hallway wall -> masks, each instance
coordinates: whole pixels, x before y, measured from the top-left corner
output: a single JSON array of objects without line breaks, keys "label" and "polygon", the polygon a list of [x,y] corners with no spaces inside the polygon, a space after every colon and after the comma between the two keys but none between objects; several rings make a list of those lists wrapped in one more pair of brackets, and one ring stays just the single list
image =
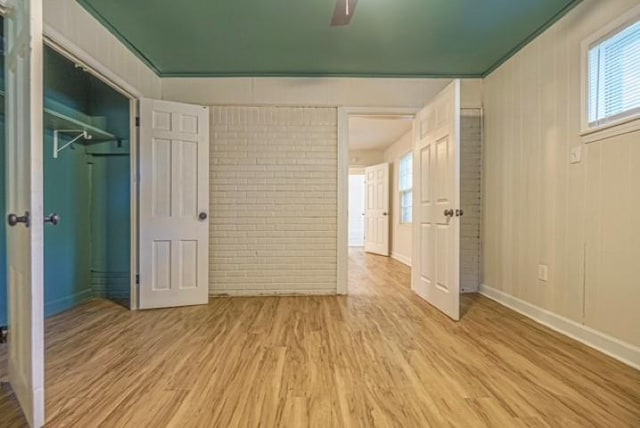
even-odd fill
[{"label": "hallway wall", "polygon": [[412,131],[409,131],[392,144],[384,153],[385,162],[391,163],[390,172],[391,177],[390,190],[391,216],[390,221],[391,225],[390,230],[391,256],[408,265],[411,265],[412,253],[412,224],[400,224],[400,217],[399,169],[401,159],[412,151]]},{"label": "hallway wall", "polygon": [[365,227],[363,214],[365,210],[365,198],[364,175],[358,174],[349,174],[349,202],[348,213],[349,221],[348,225],[349,239],[349,246],[355,246],[359,247],[364,246],[364,239]]}]

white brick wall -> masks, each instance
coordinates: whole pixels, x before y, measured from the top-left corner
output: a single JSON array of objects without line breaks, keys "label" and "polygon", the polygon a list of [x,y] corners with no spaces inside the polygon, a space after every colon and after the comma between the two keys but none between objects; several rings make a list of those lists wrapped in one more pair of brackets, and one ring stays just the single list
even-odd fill
[{"label": "white brick wall", "polygon": [[464,211],[464,215],[461,219],[460,244],[460,284],[463,292],[474,292],[478,290],[480,279],[480,255],[481,248],[480,244],[481,232],[480,228],[481,220],[481,184],[482,164],[481,109],[463,109],[461,113],[461,206]]},{"label": "white brick wall", "polygon": [[210,292],[214,294],[324,294],[336,292],[337,202],[337,110],[332,108],[260,107],[212,107],[210,165],[211,188],[210,265]]}]

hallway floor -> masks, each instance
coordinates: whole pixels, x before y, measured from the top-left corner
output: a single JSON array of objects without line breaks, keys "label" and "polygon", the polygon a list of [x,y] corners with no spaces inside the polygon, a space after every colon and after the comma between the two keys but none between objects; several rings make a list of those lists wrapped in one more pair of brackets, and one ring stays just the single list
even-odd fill
[{"label": "hallway floor", "polygon": [[[132,312],[105,300],[95,300],[47,321],[47,358],[46,407],[48,427],[165,427],[324,427],[463,427],[486,426],[509,427],[640,427],[640,372],[531,321],[481,296],[464,296],[464,318],[456,324],[410,292],[410,269],[395,260],[350,250],[350,295],[337,297],[241,297],[212,299],[207,306]],[[0,392],[0,426],[23,426],[11,397]],[[0,345],[0,380],[6,377],[6,345]]]}]

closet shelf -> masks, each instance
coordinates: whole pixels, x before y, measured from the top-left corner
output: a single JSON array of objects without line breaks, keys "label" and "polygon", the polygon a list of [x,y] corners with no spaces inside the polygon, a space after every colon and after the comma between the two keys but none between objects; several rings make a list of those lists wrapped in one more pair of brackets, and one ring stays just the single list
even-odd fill
[{"label": "closet shelf", "polygon": [[[45,128],[53,130],[53,157],[56,158],[61,151],[75,143],[88,144],[110,141],[117,141],[118,137],[99,128],[58,112],[45,108],[44,122]],[[61,140],[62,135],[71,139],[67,141]]]},{"label": "closet shelf", "polygon": [[[45,98],[44,101],[45,106],[44,111],[44,129],[48,129],[53,130],[54,138],[53,157],[56,158],[61,151],[75,143],[80,143],[85,145],[111,141],[122,141],[122,139],[100,128],[100,126],[105,126],[105,121],[103,117],[95,117],[86,115],[51,99]],[[5,114],[4,104],[4,100],[0,100],[0,114]],[[0,89],[0,98],[4,98],[5,92]],[[66,137],[63,141],[62,136]]]}]

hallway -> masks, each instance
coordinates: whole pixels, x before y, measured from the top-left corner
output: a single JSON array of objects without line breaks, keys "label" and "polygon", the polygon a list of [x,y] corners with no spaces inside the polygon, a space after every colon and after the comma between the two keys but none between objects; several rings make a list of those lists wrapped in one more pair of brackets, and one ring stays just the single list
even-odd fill
[{"label": "hallway", "polygon": [[[487,426],[515,427],[548,426],[638,426],[640,422],[640,373],[568,338],[555,333],[481,296],[466,296],[463,321],[455,324],[409,291],[410,269],[395,260],[350,250],[350,296],[213,298],[208,306],[133,312],[101,299],[47,320],[47,375],[46,406],[48,427],[143,426],[210,427],[331,427],[354,426],[398,427]],[[0,394],[0,426],[21,426],[8,399]],[[6,344],[1,347],[0,379],[4,378]]]}]

